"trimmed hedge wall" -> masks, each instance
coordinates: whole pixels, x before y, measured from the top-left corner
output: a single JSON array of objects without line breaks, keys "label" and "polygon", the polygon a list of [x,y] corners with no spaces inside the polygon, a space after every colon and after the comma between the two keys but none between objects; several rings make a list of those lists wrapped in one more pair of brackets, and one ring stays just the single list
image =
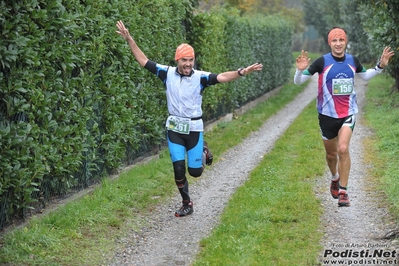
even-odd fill
[{"label": "trimmed hedge wall", "polygon": [[124,40],[116,32],[116,21],[123,20],[131,34],[148,58],[163,64],[173,64],[174,50],[181,42],[190,42],[196,51],[198,68],[216,73],[234,69],[260,61],[265,65],[263,71],[227,84],[219,84],[208,89],[204,95],[204,117],[208,120],[228,112],[237,107],[282,84],[287,80],[292,63],[290,53],[292,29],[283,19],[259,17],[253,18],[243,18],[234,10],[219,9],[206,13],[195,13],[190,0],[127,1],[24,0],[20,1],[0,1],[0,230],[18,218],[25,218],[30,212],[40,210],[48,201],[65,196],[99,181],[152,148],[164,142],[164,121],[167,115],[166,102],[163,84],[136,62]]},{"label": "trimmed hedge wall", "polygon": [[291,52],[293,29],[287,21],[275,16],[263,17],[259,16],[251,17],[240,17],[236,10],[221,9],[217,8],[207,13],[199,13],[194,17],[192,34],[187,36],[191,41],[197,54],[198,67],[207,70],[218,73],[247,66],[257,62],[263,63],[263,71],[258,72],[230,83],[220,84],[207,90],[204,94],[204,117],[208,119],[225,114],[242,105],[283,84],[289,79],[290,70],[293,62]]}]

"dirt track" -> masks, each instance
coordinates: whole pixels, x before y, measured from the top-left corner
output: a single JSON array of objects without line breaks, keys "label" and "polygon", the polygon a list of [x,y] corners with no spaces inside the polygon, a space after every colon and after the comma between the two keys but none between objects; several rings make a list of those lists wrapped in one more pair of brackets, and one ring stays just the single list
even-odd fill
[{"label": "dirt track", "polygon": [[[190,265],[199,249],[199,241],[208,235],[211,230],[217,225],[221,212],[236,188],[240,186],[248,177],[251,171],[273,147],[275,142],[309,103],[315,100],[317,79],[315,75],[305,90],[295,100],[290,103],[277,114],[266,121],[262,128],[244,140],[242,144],[232,148],[222,156],[218,162],[206,170],[198,182],[190,184],[190,194],[194,204],[194,214],[188,217],[180,218],[174,218],[174,211],[181,205],[181,200],[178,194],[170,200],[170,205],[159,206],[157,210],[153,211],[151,216],[144,218],[147,225],[140,231],[132,231],[125,238],[120,240],[126,247],[116,254],[109,266],[124,265],[141,265],[145,266],[166,265]],[[349,194],[351,202],[351,207],[345,208],[337,208],[337,202],[329,194],[329,183],[330,175],[327,171],[325,176],[317,181],[315,185],[315,190],[325,210],[321,223],[325,235],[321,244],[323,248],[320,253],[320,265],[328,265],[322,263],[325,252],[331,253],[327,258],[341,259],[342,252],[357,251],[368,250],[399,251],[397,241],[380,239],[395,226],[390,223],[390,219],[384,206],[379,205],[379,196],[374,190],[366,177],[368,167],[362,159],[362,140],[371,134],[370,130],[363,126],[360,112],[351,143],[352,167],[349,182]],[[367,84],[362,81],[356,81],[356,90],[358,94],[360,109],[363,104],[364,92]],[[352,258],[352,264],[363,265],[377,265],[368,263],[360,264],[360,257]],[[381,261],[388,261],[386,257]]]}]

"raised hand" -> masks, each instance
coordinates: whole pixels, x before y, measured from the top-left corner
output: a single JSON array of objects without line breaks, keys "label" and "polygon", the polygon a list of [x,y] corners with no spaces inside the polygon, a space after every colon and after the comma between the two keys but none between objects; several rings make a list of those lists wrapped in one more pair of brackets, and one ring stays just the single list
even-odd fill
[{"label": "raised hand", "polygon": [[122,36],[125,40],[127,40],[131,37],[129,32],[127,28],[125,26],[121,20],[119,21],[118,21],[116,25],[119,30],[115,32]]},{"label": "raised hand", "polygon": [[253,72],[254,71],[261,71],[263,67],[263,64],[259,63],[254,63],[256,64],[253,64],[243,69],[242,72],[243,75],[247,75]]},{"label": "raised hand", "polygon": [[390,49],[392,48],[390,47],[385,47],[381,56],[380,61],[380,67],[383,68],[388,65],[390,58],[394,55],[394,51]]},{"label": "raised hand", "polygon": [[300,55],[297,57],[296,62],[296,67],[297,69],[302,71],[306,69],[309,65],[310,61],[310,57],[309,59],[308,54],[306,51],[302,50]]},{"label": "raised hand", "polygon": [[127,42],[128,43],[132,53],[139,64],[144,67],[148,60],[146,56],[137,45],[134,40],[131,36],[128,30],[125,26],[121,20],[119,21],[118,21],[116,25],[119,31],[116,31],[116,33],[122,36]]}]

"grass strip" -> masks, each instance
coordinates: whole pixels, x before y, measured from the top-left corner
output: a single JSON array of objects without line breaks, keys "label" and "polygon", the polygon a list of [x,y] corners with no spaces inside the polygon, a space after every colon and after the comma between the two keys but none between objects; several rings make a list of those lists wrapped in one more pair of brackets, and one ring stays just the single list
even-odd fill
[{"label": "grass strip", "polygon": [[[318,128],[317,115],[313,102],[301,114],[278,141],[272,151],[266,155],[258,167],[252,171],[249,178],[244,185],[237,189],[222,215],[220,225],[216,227],[210,236],[201,242],[202,251],[196,259],[195,266],[205,265],[316,265],[318,253],[321,247],[319,243],[322,235],[319,229],[319,219],[322,212],[320,204],[313,191],[315,179],[324,174],[326,167],[323,148]],[[263,106],[258,106],[260,113]]]},{"label": "grass strip", "polygon": [[366,92],[366,96],[367,100],[364,108],[366,123],[368,127],[372,128],[374,135],[366,140],[366,158],[369,164],[373,166],[369,168],[370,172],[370,177],[378,184],[379,188],[383,190],[387,196],[388,205],[392,214],[395,216],[397,224],[399,217],[399,180],[398,176],[399,170],[398,156],[399,148],[399,92],[393,88],[395,82],[394,79],[385,75],[379,75],[368,82],[368,88]]}]

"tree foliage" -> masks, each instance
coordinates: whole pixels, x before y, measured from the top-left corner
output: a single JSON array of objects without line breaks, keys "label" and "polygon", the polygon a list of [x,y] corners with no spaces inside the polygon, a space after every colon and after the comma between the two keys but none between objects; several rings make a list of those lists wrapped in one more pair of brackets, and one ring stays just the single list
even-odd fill
[{"label": "tree foliage", "polygon": [[241,11],[242,14],[251,15],[257,14],[272,15],[278,15],[291,22],[294,28],[294,31],[297,32],[303,31],[304,27],[303,12],[300,8],[298,8],[297,2],[288,1],[284,0],[227,0],[227,3]]},{"label": "tree foliage", "polygon": [[304,9],[305,15],[304,19],[307,25],[313,25],[315,28],[323,38],[325,42],[324,50],[328,51],[329,49],[327,42],[327,33],[332,27],[337,26],[343,27],[344,23],[340,15],[339,9],[339,4],[340,0],[303,0]]},{"label": "tree foliage", "polygon": [[367,35],[363,27],[362,22],[361,12],[359,4],[355,1],[347,1],[345,3],[341,0],[340,10],[341,10],[342,16],[344,23],[344,27],[347,32],[348,38],[350,44],[348,48],[348,52],[358,57],[361,62],[365,62],[369,63],[375,60],[372,51],[371,46],[369,43]]},{"label": "tree foliage", "polygon": [[396,53],[391,59],[386,71],[395,79],[395,88],[399,91],[399,0],[378,0],[366,1],[356,0],[361,6],[362,13],[361,13],[364,24],[364,28],[367,34],[369,41],[373,48],[376,59],[378,59],[383,49],[383,47],[388,46],[392,47]]},{"label": "tree foliage", "polygon": [[313,25],[322,37],[324,41],[324,50],[329,51],[330,49],[327,43],[327,34],[330,29],[337,26],[344,28],[347,32],[349,42],[348,51],[358,57],[363,62],[369,62],[372,57],[370,51],[370,46],[368,43],[367,36],[362,25],[362,20],[359,9],[359,5],[356,1],[336,0],[303,0],[305,14],[305,22],[309,25]]}]

